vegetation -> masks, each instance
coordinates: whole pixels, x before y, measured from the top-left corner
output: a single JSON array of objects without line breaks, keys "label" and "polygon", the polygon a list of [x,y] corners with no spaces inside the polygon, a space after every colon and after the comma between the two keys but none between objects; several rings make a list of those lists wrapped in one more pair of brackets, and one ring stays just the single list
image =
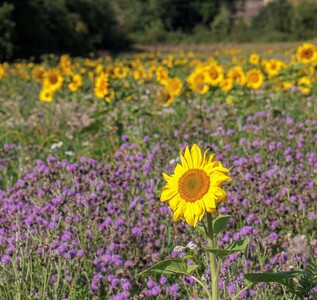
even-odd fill
[{"label": "vegetation", "polygon": [[[0,299],[112,299],[199,299],[209,296],[206,291],[195,284],[192,275],[206,286],[210,286],[209,258],[203,248],[222,259],[222,268],[218,271],[218,296],[224,299],[253,299],[316,299],[317,285],[316,255],[317,251],[316,229],[317,111],[317,47],[311,43],[303,43],[296,48],[254,51],[223,48],[212,53],[179,51],[172,53],[149,52],[117,56],[72,57],[68,55],[47,55],[39,62],[27,60],[0,64]],[[204,210],[197,208],[189,213],[175,211],[179,203],[192,207],[191,180],[187,175],[203,176],[205,172],[220,170],[232,178],[222,186],[225,192],[217,190],[217,207],[205,199],[208,211],[224,215],[207,230],[209,248],[199,219]],[[187,167],[183,156],[179,156],[179,149],[185,150],[187,145],[194,150],[195,169],[183,177],[178,164]],[[222,166],[208,159],[208,165],[197,166],[197,147],[216,154],[215,160],[221,161]],[[162,192],[165,181],[161,173],[172,174],[174,169],[177,174],[182,190],[172,183]],[[204,179],[204,188],[212,197],[215,186]],[[183,202],[175,203],[169,198],[179,192]],[[172,277],[175,263],[181,278]],[[258,284],[263,281],[273,282],[271,286]],[[189,165],[191,156],[186,151],[185,157]],[[159,199],[169,201],[171,209]],[[197,233],[187,224],[196,225]],[[157,263],[166,257],[169,262]],[[141,271],[147,276],[137,278]],[[158,275],[158,270],[165,272],[163,276]],[[251,274],[260,271],[266,274]],[[277,270],[283,273],[276,277]]]},{"label": "vegetation", "polygon": [[213,43],[221,41],[250,42],[254,41],[259,42],[307,40],[316,37],[317,22],[315,17],[317,10],[317,2],[302,2],[297,5],[293,5],[287,0],[276,0],[261,9],[257,17],[249,22],[237,17],[237,8],[244,1],[224,0],[220,1],[164,0],[136,0],[132,1],[124,0],[82,0],[78,1],[70,0],[49,1],[45,0],[7,0],[0,5],[0,60],[34,56],[38,59],[41,54],[50,53],[68,53],[74,55],[88,55],[90,51],[99,50],[125,50],[133,43],[149,44],[166,43]]}]

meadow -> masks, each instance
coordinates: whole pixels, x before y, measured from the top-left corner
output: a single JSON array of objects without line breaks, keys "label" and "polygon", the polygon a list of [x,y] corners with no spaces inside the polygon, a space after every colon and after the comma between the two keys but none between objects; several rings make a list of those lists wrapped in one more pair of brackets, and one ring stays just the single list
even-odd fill
[{"label": "meadow", "polygon": [[[316,299],[317,287],[317,216],[317,118],[317,49],[315,44],[305,43],[297,47],[278,49],[263,48],[256,50],[226,48],[209,53],[199,51],[143,52],[112,57],[107,55],[82,58],[78,57],[47,55],[39,62],[29,60],[0,64],[0,299],[207,299],[207,295],[189,276],[153,275],[136,278],[138,273],[165,258],[183,258],[186,254],[186,245],[193,242],[199,258],[198,274],[206,283],[210,281],[208,258],[202,250],[206,240],[182,219],[174,223],[168,203],[160,201],[162,188],[165,183],[162,173],[171,174],[179,162],[179,149],[196,144],[212,153],[230,170],[231,182],[223,185],[228,199],[217,205],[218,213],[231,215],[227,230],[219,235],[218,244],[223,247],[242,238],[248,238],[249,244],[245,251],[229,255],[223,261],[218,282],[220,299],[230,299],[245,286],[243,272],[304,270],[309,266],[315,286],[302,286],[302,296],[294,296],[285,286],[260,284],[244,291],[238,299]],[[175,251],[175,246],[182,246],[184,251]]]}]

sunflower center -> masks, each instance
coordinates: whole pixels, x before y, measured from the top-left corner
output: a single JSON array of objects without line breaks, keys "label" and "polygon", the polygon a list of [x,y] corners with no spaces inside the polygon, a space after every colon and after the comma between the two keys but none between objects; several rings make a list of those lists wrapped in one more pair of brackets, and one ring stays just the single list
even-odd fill
[{"label": "sunflower center", "polygon": [[191,169],[189,170],[183,174],[179,181],[178,185],[178,189],[181,196],[184,200],[190,202],[194,202],[200,199],[208,192],[210,185],[210,180],[208,176],[203,170],[199,169]]},{"label": "sunflower center", "polygon": [[307,49],[303,51],[303,57],[309,59],[313,56],[313,52],[312,49]]},{"label": "sunflower center", "polygon": [[251,73],[249,77],[249,81],[253,83],[254,83],[258,82],[259,78],[258,74],[256,73]]},{"label": "sunflower center", "polygon": [[50,75],[49,77],[49,81],[52,85],[53,84],[57,83],[58,79],[56,75]]}]

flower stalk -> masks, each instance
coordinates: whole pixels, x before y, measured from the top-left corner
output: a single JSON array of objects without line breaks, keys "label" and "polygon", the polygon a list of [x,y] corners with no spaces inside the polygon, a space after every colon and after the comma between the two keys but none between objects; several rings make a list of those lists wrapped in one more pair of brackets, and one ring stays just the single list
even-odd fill
[{"label": "flower stalk", "polygon": [[[216,256],[212,253],[210,251],[210,266],[211,270],[212,290],[212,300],[218,300],[218,286],[219,268],[217,268]],[[207,233],[208,241],[208,245],[212,248],[214,248],[216,244],[215,236],[213,232],[212,223],[212,217],[211,213],[207,213],[207,229],[208,229]]]}]

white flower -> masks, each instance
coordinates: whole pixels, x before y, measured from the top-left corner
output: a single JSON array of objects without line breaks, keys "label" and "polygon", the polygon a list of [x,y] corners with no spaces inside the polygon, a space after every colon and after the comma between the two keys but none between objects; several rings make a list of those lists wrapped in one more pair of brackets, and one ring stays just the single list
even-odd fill
[{"label": "white flower", "polygon": [[187,244],[186,248],[190,248],[188,249],[193,250],[197,248],[197,245],[195,244],[191,241]]},{"label": "white flower", "polygon": [[61,140],[60,142],[52,144],[51,146],[51,150],[56,150],[54,149],[61,148],[63,146],[63,142]]},{"label": "white flower", "polygon": [[180,161],[179,157],[175,158],[177,159],[171,159],[169,162],[170,165],[174,165]]},{"label": "white flower", "polygon": [[184,251],[185,247],[181,246],[174,246],[176,247],[172,250],[176,252],[180,252]]},{"label": "white flower", "polygon": [[72,151],[67,151],[66,150],[65,155],[69,156],[73,156],[76,154]]}]

